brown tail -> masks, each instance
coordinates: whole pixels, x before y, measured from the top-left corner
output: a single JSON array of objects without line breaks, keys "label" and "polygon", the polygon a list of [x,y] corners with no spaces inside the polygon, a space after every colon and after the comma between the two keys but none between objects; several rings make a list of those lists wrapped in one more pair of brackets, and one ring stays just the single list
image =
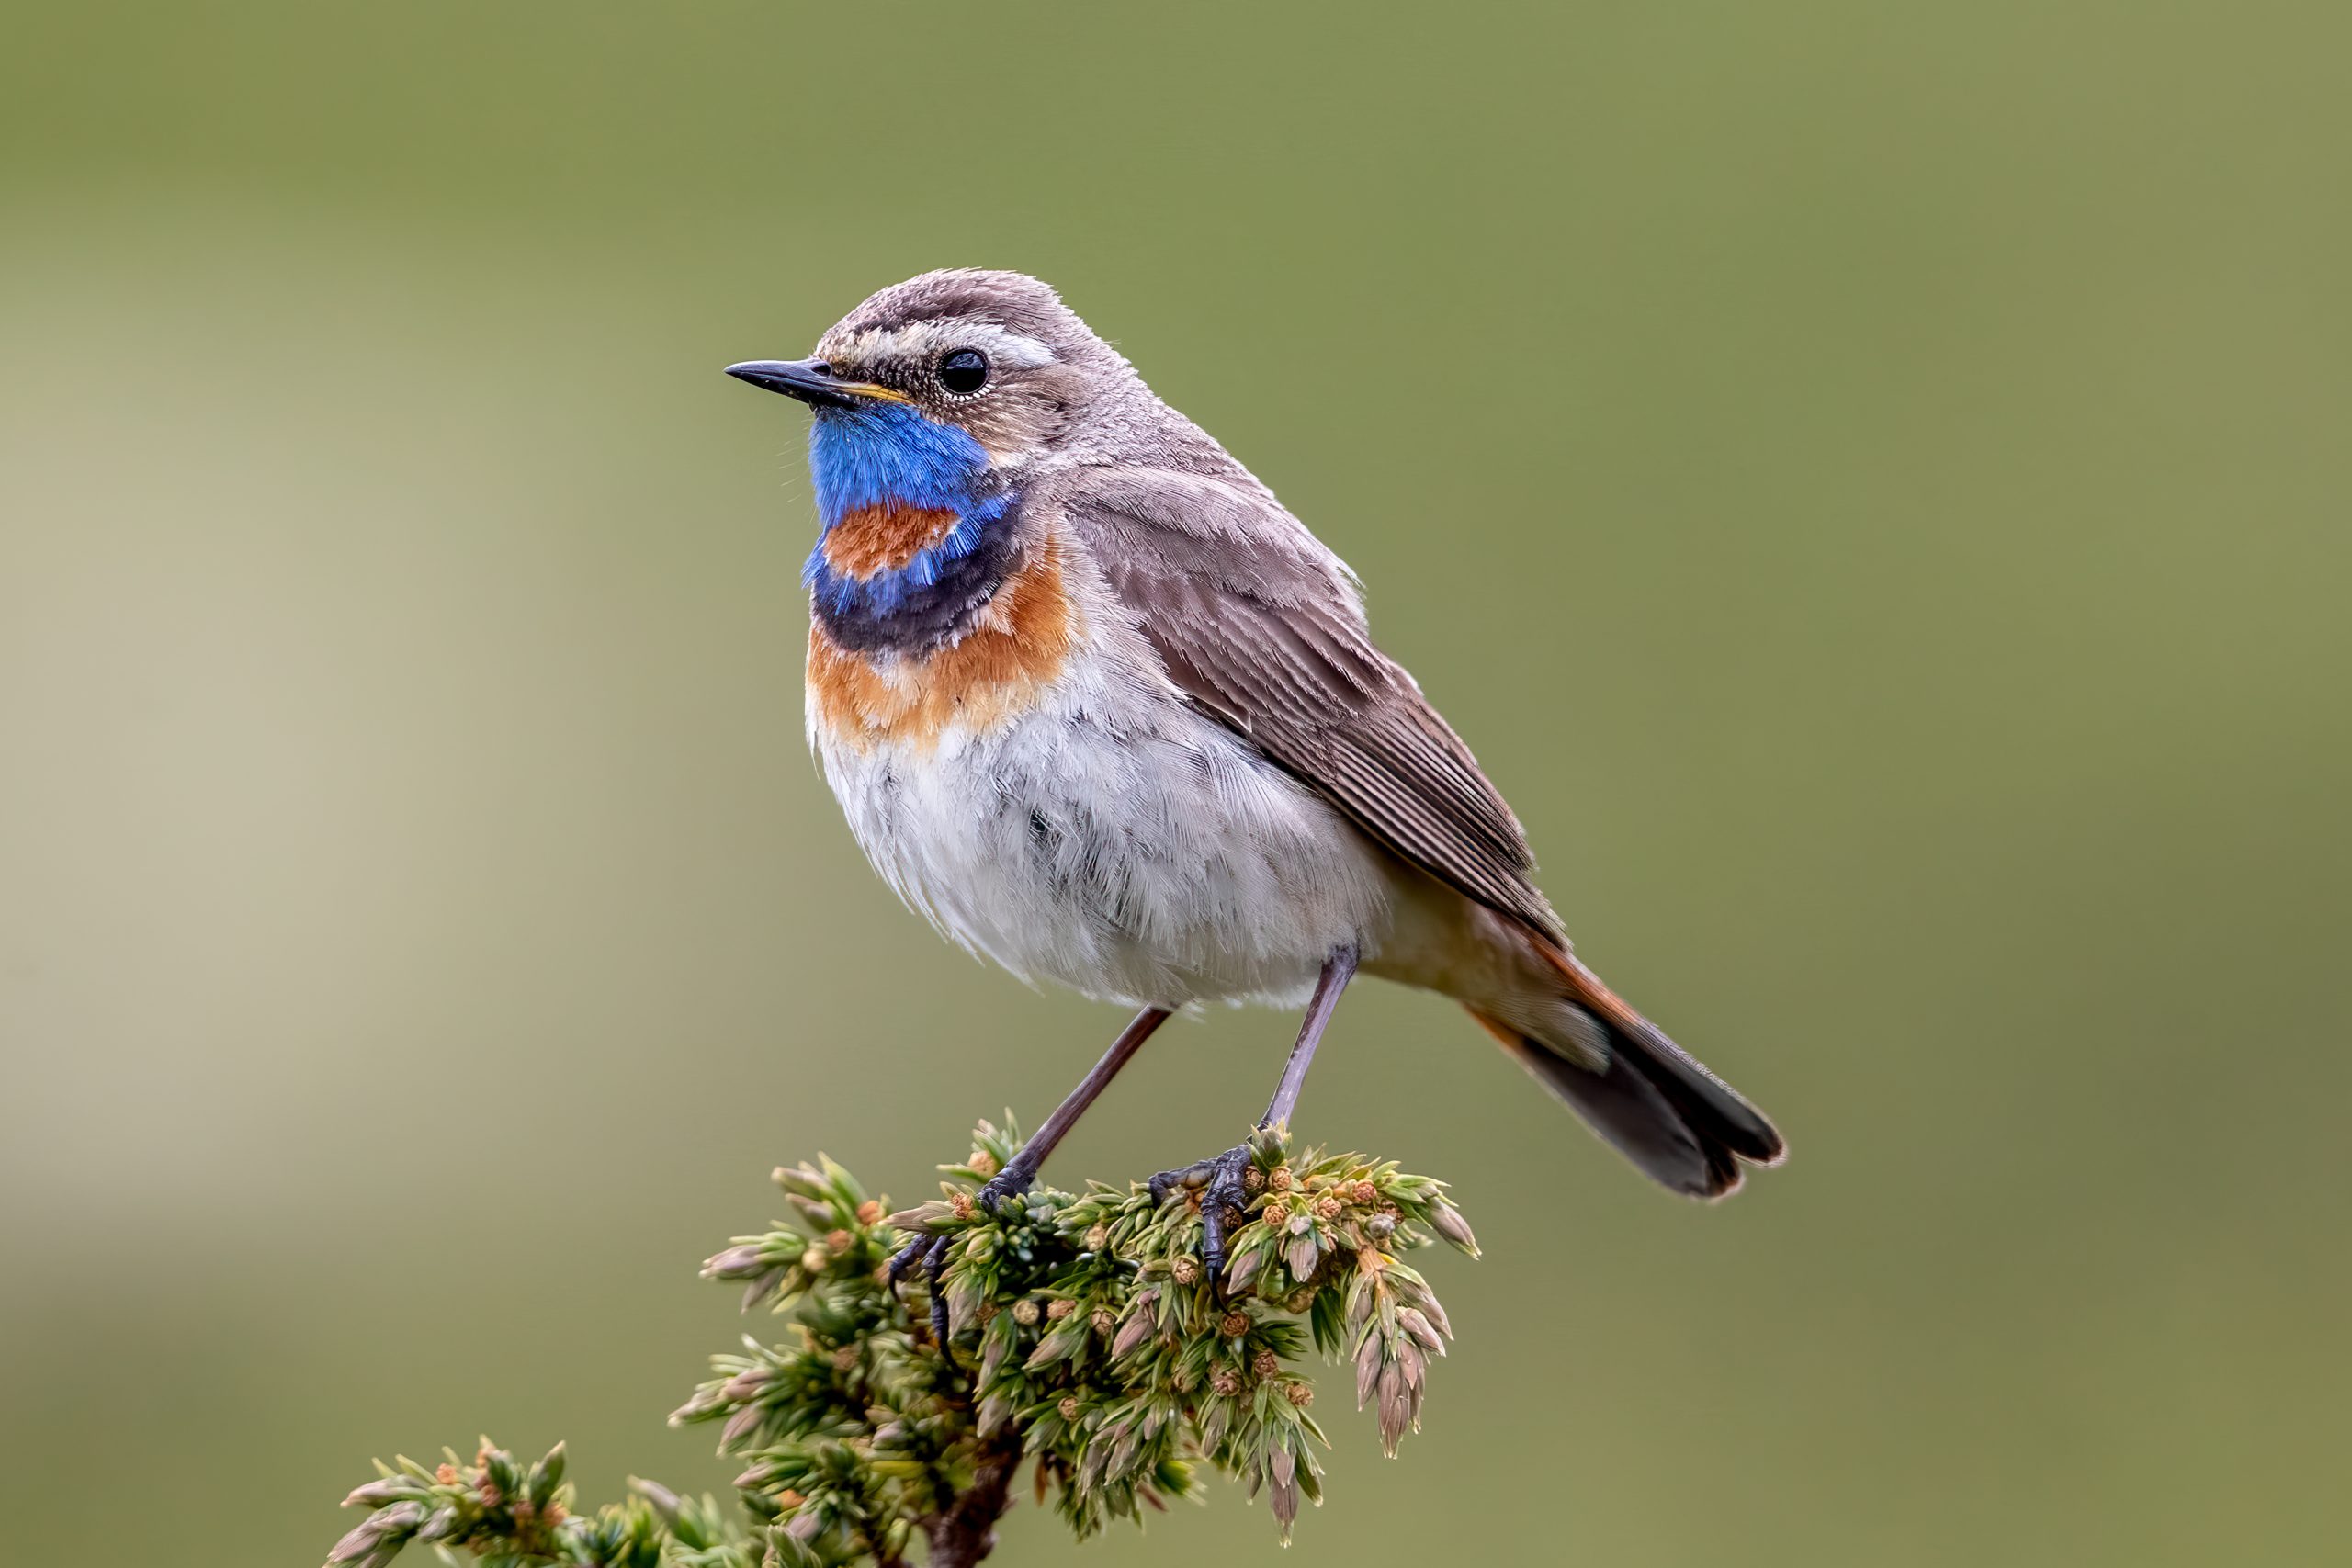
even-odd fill
[{"label": "brown tail", "polygon": [[1744,1162],[1770,1166],[1785,1157],[1785,1143],[1768,1119],[1611,991],[1573,955],[1546,951],[1568,985],[1569,996],[1606,1033],[1606,1062],[1597,1068],[1577,1062],[1474,1008],[1471,1013],[1534,1076],[1586,1120],[1597,1133],[1653,1179],[1676,1191],[1710,1200],[1729,1194],[1742,1182]]}]

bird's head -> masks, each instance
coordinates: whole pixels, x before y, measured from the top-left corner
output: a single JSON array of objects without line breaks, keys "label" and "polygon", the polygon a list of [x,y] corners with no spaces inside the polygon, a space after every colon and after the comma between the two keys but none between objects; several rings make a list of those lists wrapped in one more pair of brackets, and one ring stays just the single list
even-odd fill
[{"label": "bird's head", "polygon": [[866,469],[916,501],[951,486],[958,468],[1011,470],[1058,448],[1080,427],[1100,389],[1133,373],[1046,284],[1019,273],[957,269],[929,273],[877,292],[824,333],[807,360],[748,362],[729,367],[729,375],[808,403],[817,414],[811,449],[821,491],[829,466]]}]

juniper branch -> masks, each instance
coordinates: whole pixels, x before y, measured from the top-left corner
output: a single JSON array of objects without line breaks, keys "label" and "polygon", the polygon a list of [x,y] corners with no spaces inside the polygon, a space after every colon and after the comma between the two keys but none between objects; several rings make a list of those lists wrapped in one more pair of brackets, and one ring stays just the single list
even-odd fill
[{"label": "juniper branch", "polygon": [[[763,1235],[740,1237],[704,1265],[706,1278],[744,1284],[743,1309],[764,1306],[785,1321],[779,1343],[747,1336],[671,1420],[719,1426],[718,1451],[743,1459],[736,1511],[636,1481],[627,1501],[576,1513],[560,1448],[529,1467],[491,1443],[430,1469],[404,1459],[345,1500],[372,1510],[330,1553],[328,1568],[385,1568],[410,1543],[468,1552],[496,1568],[903,1568],[918,1539],[933,1568],[967,1568],[988,1555],[1020,1467],[1079,1537],[1200,1493],[1204,1464],[1265,1494],[1285,1540],[1303,1500],[1320,1502],[1322,1430],[1309,1412],[1315,1390],[1298,1364],[1309,1346],[1352,1369],[1359,1408],[1373,1404],[1386,1452],[1419,1425],[1428,1368],[1452,1336],[1444,1309],[1402,1254],[1440,1238],[1476,1257],[1474,1236],[1440,1183],[1356,1155],[1293,1154],[1279,1131],[1253,1138],[1246,1211],[1228,1216],[1228,1263],[1221,1280],[1204,1277],[1198,1191],[1155,1201],[1140,1184],[1036,1190],[989,1212],[972,1194],[1020,1149],[1018,1131],[980,1123],[969,1159],[944,1169],[940,1198],[893,1215],[830,1158],[774,1173],[793,1216]],[[925,1303],[905,1301],[887,1284],[884,1263],[914,1233],[949,1239],[940,1290],[950,1317],[949,1344],[934,1340]]]}]

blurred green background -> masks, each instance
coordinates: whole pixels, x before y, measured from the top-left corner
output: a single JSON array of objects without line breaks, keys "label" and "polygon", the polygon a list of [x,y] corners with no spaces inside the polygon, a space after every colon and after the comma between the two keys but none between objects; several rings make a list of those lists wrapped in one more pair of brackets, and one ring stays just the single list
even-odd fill
[{"label": "blurred green background", "polygon": [[[2123,3],[1044,7],[269,4],[15,7],[0,74],[0,1481],[12,1562],[306,1563],[322,1556],[371,1454],[569,1438],[592,1496],[635,1471],[700,1487],[730,1472],[660,1420],[740,1325],[696,1261],[775,1211],[767,1168],[825,1148],[905,1199],[1001,1105],[1039,1119],[1121,1021],[973,965],[899,908],[858,859],[800,739],[802,415],[718,375],[729,360],[796,354],[869,289],[941,264],[1042,274],[1362,570],[1379,631],[1469,738],[1531,827],[1554,895],[1600,970],[1782,1120],[1796,1157],[1721,1210],[1667,1201],[1589,1140],[1450,1006],[1373,986],[1349,998],[1301,1129],[1453,1179],[1489,1256],[1436,1266],[1463,1341],[1396,1469],[1341,1409],[1329,1506],[1301,1522],[1307,1561],[1821,1564],[2313,1562],[2346,1550],[2346,1063],[2352,206],[2342,6]],[[1265,1095],[1291,1021],[1227,1013],[1162,1036],[1057,1159],[1062,1179],[1135,1174],[1224,1146]],[[1272,1561],[1272,1523],[1228,1491],[1084,1550],[1100,1563]],[[1023,1507],[1001,1560],[1061,1562],[1076,1548]]]}]

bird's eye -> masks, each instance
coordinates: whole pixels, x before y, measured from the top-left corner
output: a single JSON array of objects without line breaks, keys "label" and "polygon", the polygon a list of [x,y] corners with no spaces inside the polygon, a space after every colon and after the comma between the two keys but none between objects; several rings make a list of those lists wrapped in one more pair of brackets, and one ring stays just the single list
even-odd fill
[{"label": "bird's eye", "polygon": [[941,386],[949,393],[961,396],[978,392],[986,386],[989,374],[989,362],[982,353],[972,349],[957,349],[944,355],[938,364],[937,376]]}]

